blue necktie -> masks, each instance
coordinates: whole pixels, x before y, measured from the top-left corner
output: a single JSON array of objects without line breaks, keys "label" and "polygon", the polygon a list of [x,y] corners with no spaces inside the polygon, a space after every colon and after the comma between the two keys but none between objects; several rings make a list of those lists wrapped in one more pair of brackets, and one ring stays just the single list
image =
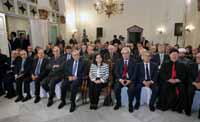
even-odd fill
[{"label": "blue necktie", "polygon": [[73,66],[73,68],[72,75],[75,76],[76,74],[75,75],[77,67],[77,62],[76,60]]},{"label": "blue necktie", "polygon": [[22,62],[21,67],[21,71],[24,71],[24,67],[25,59],[23,59]]},{"label": "blue necktie", "polygon": [[38,60],[38,62],[35,70],[35,74],[37,77],[40,73],[41,64],[41,60]]}]

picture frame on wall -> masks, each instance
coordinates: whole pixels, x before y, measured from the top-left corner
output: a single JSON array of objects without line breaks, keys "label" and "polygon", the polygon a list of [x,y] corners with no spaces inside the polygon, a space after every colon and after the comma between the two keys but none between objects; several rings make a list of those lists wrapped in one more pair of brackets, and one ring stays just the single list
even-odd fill
[{"label": "picture frame on wall", "polygon": [[26,31],[24,30],[17,30],[17,35],[19,38],[20,34],[25,34],[26,36]]}]

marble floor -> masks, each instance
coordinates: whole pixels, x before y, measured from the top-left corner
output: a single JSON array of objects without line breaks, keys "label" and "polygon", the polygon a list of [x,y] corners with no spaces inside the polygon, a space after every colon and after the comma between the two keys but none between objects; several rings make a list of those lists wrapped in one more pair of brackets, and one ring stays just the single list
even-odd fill
[{"label": "marble floor", "polygon": [[122,107],[119,111],[115,111],[114,112],[113,107],[108,107],[100,106],[100,108],[96,111],[89,110],[89,105],[82,105],[80,104],[77,109],[73,114],[69,112],[69,105],[65,106],[63,109],[59,110],[57,108],[59,101],[57,100],[53,106],[49,108],[46,107],[47,99],[42,99],[41,103],[35,104],[33,103],[33,99],[25,103],[14,103],[14,99],[10,100],[5,99],[4,97],[0,97],[0,122],[200,122],[197,118],[197,113],[192,113],[194,114],[190,117],[186,117],[185,115],[176,113],[170,111],[166,112],[163,112],[158,110],[154,112],[150,112],[148,108],[149,107],[143,106],[139,109],[141,110],[135,111],[131,114],[129,113],[127,108],[126,107]]}]

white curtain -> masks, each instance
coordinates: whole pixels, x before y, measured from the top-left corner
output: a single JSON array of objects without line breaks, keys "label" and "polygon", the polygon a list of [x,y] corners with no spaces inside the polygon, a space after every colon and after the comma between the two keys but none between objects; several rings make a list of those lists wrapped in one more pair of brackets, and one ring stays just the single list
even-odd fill
[{"label": "white curtain", "polygon": [[34,48],[37,46],[44,48],[45,48],[48,43],[48,21],[46,20],[32,20],[30,21],[31,25],[31,30],[32,44]]},{"label": "white curtain", "polygon": [[0,47],[1,49],[3,54],[5,54],[9,55],[8,42],[6,29],[5,16],[4,14],[0,13]]}]

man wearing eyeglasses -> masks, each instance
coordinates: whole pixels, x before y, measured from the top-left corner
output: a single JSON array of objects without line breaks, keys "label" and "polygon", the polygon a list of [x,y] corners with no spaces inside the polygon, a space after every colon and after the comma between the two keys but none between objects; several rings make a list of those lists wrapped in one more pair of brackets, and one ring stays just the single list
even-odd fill
[{"label": "man wearing eyeglasses", "polygon": [[158,77],[158,67],[155,63],[151,62],[150,63],[151,55],[150,57],[150,52],[145,50],[142,55],[143,62],[136,65],[135,75],[136,85],[136,102],[135,109],[139,109],[140,103],[141,88],[143,87],[147,87],[151,89],[152,91],[152,93],[149,106],[150,107],[150,111],[155,111],[155,109],[154,105],[157,97],[158,91],[157,79]]},{"label": "man wearing eyeglasses", "polygon": [[132,105],[134,98],[134,87],[133,78],[135,67],[135,62],[130,56],[131,51],[130,48],[126,47],[124,47],[121,51],[121,53],[123,58],[117,61],[115,69],[115,73],[117,82],[116,81],[115,88],[115,95],[117,103],[116,104],[114,108],[114,110],[118,110],[121,106],[121,89],[124,87],[128,87],[128,91],[129,107],[129,112],[132,113],[133,111],[133,103]]},{"label": "man wearing eyeglasses", "polygon": [[[25,102],[31,99],[30,88],[31,76],[32,60],[32,59],[28,57],[27,52],[25,50],[22,50],[21,52],[20,50],[20,54],[21,58],[17,65],[16,66],[15,74],[16,84],[17,96],[18,96],[16,100],[15,101],[15,102],[19,102],[20,101]],[[25,98],[23,97],[22,86],[24,83],[24,90],[26,94],[26,97]]]}]

